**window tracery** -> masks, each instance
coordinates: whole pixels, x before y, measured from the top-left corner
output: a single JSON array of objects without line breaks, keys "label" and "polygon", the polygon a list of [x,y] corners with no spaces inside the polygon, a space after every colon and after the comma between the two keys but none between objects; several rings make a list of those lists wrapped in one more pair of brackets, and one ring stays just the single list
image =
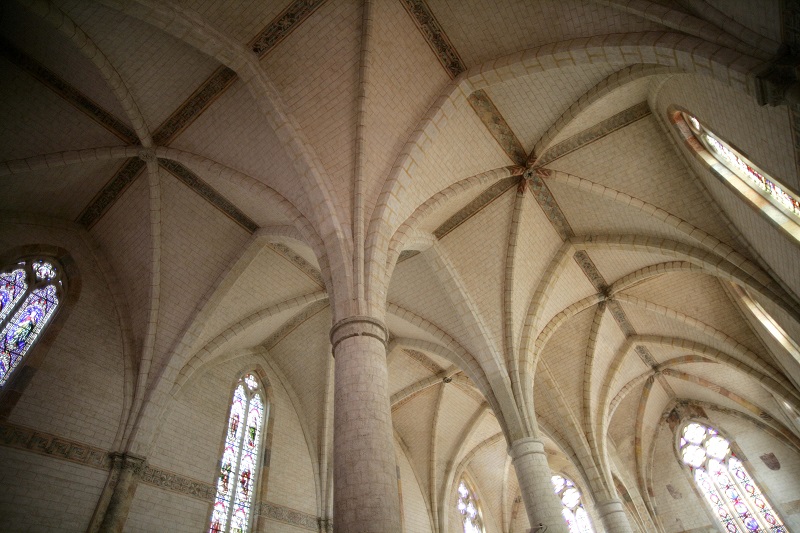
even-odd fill
[{"label": "window tracery", "polygon": [[248,373],[239,380],[234,391],[225,437],[224,448],[217,483],[217,489],[208,533],[243,533],[249,530],[252,520],[254,495],[257,479],[266,406],[264,395],[260,382],[253,374]]},{"label": "window tracery", "polygon": [[732,453],[730,441],[719,434],[717,430],[710,426],[696,422],[690,422],[683,427],[677,446],[679,457],[689,469],[696,484],[711,507],[715,516],[725,531],[732,533],[787,533],[785,526],[739,459]]},{"label": "window tracery", "polygon": [[60,296],[63,292],[62,268],[52,259],[35,258],[21,261],[0,273],[0,387],[4,386],[12,374],[20,365],[58,308]]},{"label": "window tracery", "polygon": [[573,481],[567,477],[556,474],[551,477],[551,481],[555,492],[562,504],[562,515],[569,528],[570,533],[594,533],[589,516],[582,502],[581,494]]},{"label": "window tracery", "polygon": [[728,183],[777,225],[782,228],[800,242],[800,197],[786,186],[760,169],[734,148],[718,137],[700,122],[697,118],[686,112],[675,112],[677,116],[685,122],[691,134],[706,148],[704,158],[718,176]]},{"label": "window tracery", "polygon": [[458,489],[457,509],[462,517],[464,533],[483,533],[484,529],[482,519],[482,514],[473,491],[469,487],[463,479],[459,484]]}]

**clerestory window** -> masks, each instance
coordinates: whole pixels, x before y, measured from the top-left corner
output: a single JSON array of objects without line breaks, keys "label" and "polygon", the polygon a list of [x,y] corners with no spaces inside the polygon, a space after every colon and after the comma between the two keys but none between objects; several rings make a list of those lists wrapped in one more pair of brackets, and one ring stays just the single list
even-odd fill
[{"label": "clerestory window", "polygon": [[564,475],[552,475],[551,480],[555,492],[562,504],[562,515],[569,528],[570,533],[594,533],[589,516],[582,502],[581,494],[573,481]]},{"label": "clerestory window", "polygon": [[483,527],[482,514],[473,490],[468,485],[463,479],[459,484],[458,489],[457,509],[462,517],[464,533],[483,533],[484,529]]},{"label": "clerestory window", "polygon": [[261,446],[263,439],[266,404],[262,386],[257,378],[252,374],[248,373],[239,380],[235,389],[225,432],[225,442],[217,482],[217,488],[208,533],[244,533],[250,530],[253,521],[254,495],[259,472]]},{"label": "clerestory window", "polygon": [[40,336],[58,308],[64,285],[61,266],[55,260],[42,258],[32,258],[19,261],[10,267],[0,271],[0,387],[5,385],[16,369],[20,368],[22,361]]},{"label": "clerestory window", "polygon": [[740,460],[732,453],[730,441],[722,436],[713,427],[697,422],[690,422],[682,428],[677,446],[679,457],[689,469],[696,484],[724,531],[731,533],[786,533],[787,529]]},{"label": "clerestory window", "polygon": [[735,190],[775,224],[800,241],[800,195],[759,168],[742,154],[711,131],[695,117],[685,112],[675,112],[672,119],[678,126],[682,123],[689,127],[683,134],[689,139],[695,138],[701,146],[689,142],[692,148],[711,168],[716,175]]}]

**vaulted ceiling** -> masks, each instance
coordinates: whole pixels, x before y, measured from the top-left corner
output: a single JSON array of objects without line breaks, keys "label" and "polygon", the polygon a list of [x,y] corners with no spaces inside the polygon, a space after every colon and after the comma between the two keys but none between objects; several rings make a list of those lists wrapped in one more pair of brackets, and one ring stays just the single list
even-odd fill
[{"label": "vaulted ceiling", "polygon": [[[518,1],[383,0],[365,3],[355,0],[243,2],[24,0],[0,4],[0,124],[0,191],[3,221],[21,229],[59,228],[82,236],[113,275],[129,334],[129,354],[145,389],[175,391],[207,366],[245,352],[262,352],[291,393],[315,461],[328,451],[332,369],[329,341],[337,249],[352,250],[359,234],[368,241],[366,269],[385,270],[391,399],[396,439],[413,470],[434,521],[447,520],[444,506],[452,480],[467,470],[493,503],[489,515],[504,528],[520,514],[501,427],[484,382],[494,370],[521,375],[557,470],[590,477],[579,457],[610,453],[630,490],[646,493],[645,464],[664,411],[679,401],[705,402],[759,417],[779,433],[799,439],[774,396],[800,406],[800,370],[743,304],[740,284],[796,339],[800,337],[800,246],[745,204],[687,151],[668,119],[670,110],[687,109],[766,171],[800,190],[789,109],[756,105],[750,72],[774,55],[782,38],[778,2],[748,1],[723,14],[718,1],[634,2],[574,0]],[[770,376],[783,388],[766,391],[763,376]]]}]

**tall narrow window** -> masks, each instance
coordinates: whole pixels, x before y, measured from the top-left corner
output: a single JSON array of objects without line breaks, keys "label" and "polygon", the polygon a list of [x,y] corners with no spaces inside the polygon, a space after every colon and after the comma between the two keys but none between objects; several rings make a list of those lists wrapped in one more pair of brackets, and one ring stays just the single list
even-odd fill
[{"label": "tall narrow window", "polygon": [[483,533],[484,529],[482,519],[482,514],[479,507],[473,490],[467,484],[463,479],[458,486],[457,510],[462,515],[464,533]]},{"label": "tall narrow window", "polygon": [[39,337],[58,307],[59,297],[63,291],[62,268],[53,260],[37,259],[21,260],[15,265],[0,272],[0,387],[4,386]]},{"label": "tall narrow window", "polygon": [[209,533],[243,533],[248,531],[252,522],[254,494],[259,470],[259,461],[266,405],[260,381],[253,374],[246,374],[238,382],[234,392],[225,437],[224,449],[220,465],[216,495],[209,528]]},{"label": "tall narrow window", "polygon": [[561,501],[562,505],[562,514],[569,528],[570,533],[594,533],[589,516],[582,502],[582,498],[580,492],[577,488],[572,480],[567,477],[560,475],[552,475],[551,480],[555,492]]},{"label": "tall narrow window", "polygon": [[742,463],[731,451],[730,442],[719,434],[714,428],[697,422],[692,422],[684,426],[677,446],[679,454],[684,464],[688,466],[697,485],[725,531],[732,533],[786,533],[786,528]]},{"label": "tall narrow window", "polygon": [[737,191],[777,225],[785,230],[796,239],[800,241],[800,196],[785,185],[763,171],[735,149],[706,128],[697,118],[687,113],[677,112],[673,116],[673,122],[686,124],[689,130],[683,134],[698,140],[702,147],[689,143],[721,179]]}]

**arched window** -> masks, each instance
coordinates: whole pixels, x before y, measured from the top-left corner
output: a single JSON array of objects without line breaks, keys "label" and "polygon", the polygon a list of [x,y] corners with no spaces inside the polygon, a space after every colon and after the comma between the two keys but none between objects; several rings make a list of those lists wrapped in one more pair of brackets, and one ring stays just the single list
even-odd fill
[{"label": "arched window", "polygon": [[0,387],[4,386],[14,371],[18,367],[56,311],[63,291],[62,269],[58,263],[50,259],[33,258],[20,261],[16,264],[0,272]]},{"label": "arched window", "polygon": [[798,194],[760,169],[743,155],[704,126],[696,117],[684,112],[676,112],[673,116],[673,120],[676,124],[685,123],[689,131],[683,134],[697,140],[701,146],[692,147],[712,169],[716,175],[731,186],[776,224],[800,242],[800,200]]},{"label": "arched window", "polygon": [[725,531],[733,533],[785,533],[787,530],[740,460],[732,453],[730,442],[710,426],[696,422],[690,422],[683,427],[677,445],[680,458],[689,469],[696,484],[704,496]]},{"label": "arched window", "polygon": [[570,533],[594,533],[589,516],[583,504],[580,492],[573,481],[567,477],[560,475],[552,475],[551,480],[555,492],[561,501],[563,507],[562,514],[569,528]]},{"label": "arched window", "polygon": [[482,514],[473,490],[468,485],[463,479],[458,486],[457,510],[462,515],[464,533],[483,533],[484,529],[483,527]]},{"label": "arched window", "polygon": [[209,533],[243,533],[248,531],[253,519],[252,509],[260,462],[260,454],[266,406],[265,397],[259,380],[252,374],[247,373],[238,381],[234,393],[225,435],[224,449],[221,460],[216,493],[209,529]]}]

